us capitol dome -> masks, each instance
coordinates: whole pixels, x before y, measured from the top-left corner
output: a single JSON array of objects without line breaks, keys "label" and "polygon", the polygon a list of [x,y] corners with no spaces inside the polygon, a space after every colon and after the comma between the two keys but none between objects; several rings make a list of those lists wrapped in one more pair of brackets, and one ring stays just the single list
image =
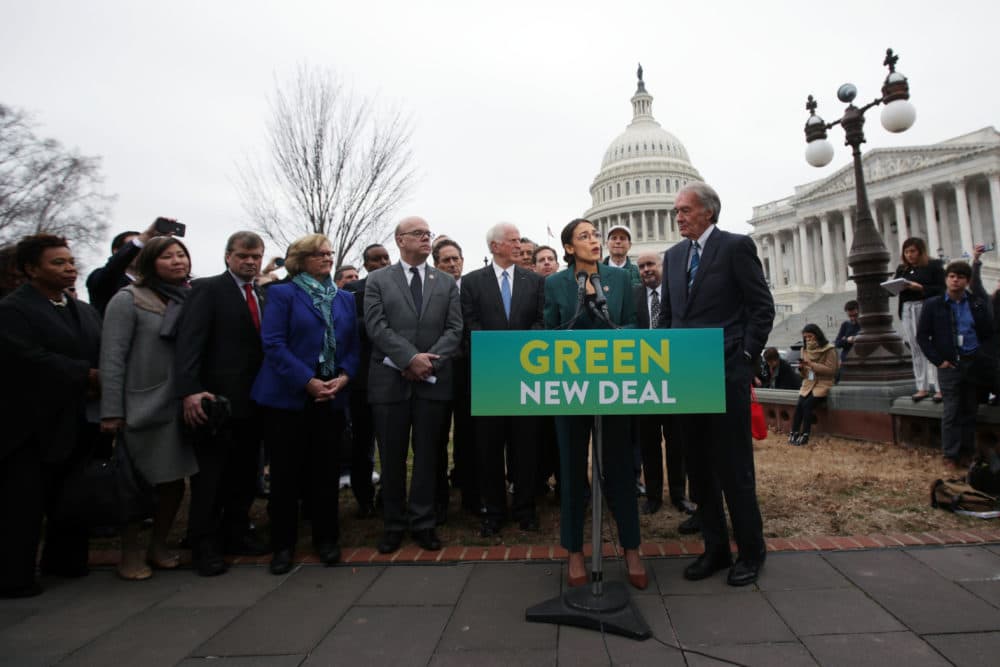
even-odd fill
[{"label": "us capitol dome", "polygon": [[604,155],[600,169],[590,188],[592,206],[583,216],[594,223],[605,238],[612,227],[622,225],[630,230],[632,246],[629,256],[633,260],[643,252],[661,253],[681,239],[671,212],[676,194],[687,182],[703,179],[691,163],[686,149],[674,135],[662,128],[652,115],[653,96],[646,91],[641,64],[637,73],[637,90],[632,97],[633,119],[623,132],[611,142]]}]

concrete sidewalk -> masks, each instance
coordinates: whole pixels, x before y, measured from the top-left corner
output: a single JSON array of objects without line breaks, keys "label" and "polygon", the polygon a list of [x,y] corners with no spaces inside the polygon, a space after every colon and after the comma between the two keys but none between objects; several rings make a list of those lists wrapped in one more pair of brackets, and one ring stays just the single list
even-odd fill
[{"label": "concrete sidewalk", "polygon": [[[647,558],[652,583],[646,592],[632,591],[634,601],[652,629],[655,638],[641,642],[584,630],[524,622],[525,608],[560,594],[566,577],[561,562],[531,562],[321,566],[301,563],[286,577],[271,576],[265,566],[239,565],[222,577],[203,580],[189,570],[158,572],[147,582],[120,582],[111,569],[99,569],[81,580],[42,579],[47,592],[33,599],[0,601],[0,665],[202,666],[385,665],[723,665],[705,654],[748,665],[1000,665],[1000,544],[770,553],[759,584],[738,590],[725,585],[725,571],[703,582],[685,582],[680,573],[693,557]],[[608,579],[623,579],[619,561],[605,561]]]}]

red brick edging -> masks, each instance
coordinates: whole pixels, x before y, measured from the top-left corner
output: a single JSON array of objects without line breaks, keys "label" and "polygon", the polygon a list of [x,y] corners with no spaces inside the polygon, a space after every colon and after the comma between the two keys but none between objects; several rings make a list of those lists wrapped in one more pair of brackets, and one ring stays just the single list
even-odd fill
[{"label": "red brick edging", "polygon": [[[449,546],[434,552],[424,551],[413,545],[407,545],[395,553],[384,555],[369,547],[350,547],[343,550],[342,564],[485,562],[561,561],[567,557],[567,550],[555,545]],[[874,534],[863,536],[816,536],[796,538],[771,538],[766,540],[768,552],[833,551],[886,548],[927,545],[1000,543],[1000,527],[987,529],[955,530],[915,533]],[[644,543],[640,546],[641,555],[648,557],[668,557],[700,554],[703,550],[703,542],[691,540],[669,540],[664,542]],[[91,550],[89,562],[91,566],[117,565],[120,553],[116,550]],[[226,559],[232,564],[252,564],[263,565],[270,562],[270,554],[259,557],[238,557]],[[315,553],[308,551],[296,555],[296,563],[319,563]],[[605,544],[602,551],[605,557],[614,557],[613,545]],[[584,551],[589,554],[589,544]],[[184,565],[190,564],[185,557]]]}]

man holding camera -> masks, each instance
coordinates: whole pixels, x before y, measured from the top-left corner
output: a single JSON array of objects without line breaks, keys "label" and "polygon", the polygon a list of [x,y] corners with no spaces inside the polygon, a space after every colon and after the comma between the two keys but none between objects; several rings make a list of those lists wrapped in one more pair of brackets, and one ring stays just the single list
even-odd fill
[{"label": "man holding camera", "polygon": [[195,570],[202,576],[220,575],[227,569],[221,554],[262,555],[269,549],[248,530],[248,513],[254,498],[260,438],[255,405],[250,398],[250,391],[263,359],[260,331],[262,296],[254,284],[265,252],[262,238],[251,231],[234,232],[227,242],[225,257],[227,270],[217,276],[195,281],[180,322],[176,347],[176,370],[178,394],[183,401],[184,421],[191,431],[200,472],[191,479],[192,491],[189,528]]},{"label": "man holding camera", "polygon": [[159,217],[143,232],[125,231],[115,236],[111,245],[112,254],[105,266],[94,270],[88,277],[86,283],[91,305],[103,316],[107,304],[117,291],[133,283],[136,276],[135,261],[144,244],[155,236],[169,235],[184,236],[184,225],[171,218]]}]

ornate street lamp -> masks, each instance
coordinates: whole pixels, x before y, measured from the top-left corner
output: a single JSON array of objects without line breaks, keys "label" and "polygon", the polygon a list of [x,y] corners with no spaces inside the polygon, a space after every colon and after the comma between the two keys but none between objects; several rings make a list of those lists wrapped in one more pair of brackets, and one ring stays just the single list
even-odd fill
[{"label": "ornate street lamp", "polygon": [[863,130],[865,112],[881,104],[885,106],[881,115],[882,125],[891,132],[902,132],[912,126],[917,113],[910,102],[907,78],[894,69],[898,57],[888,48],[884,62],[890,71],[882,86],[882,96],[859,108],[852,103],[858,93],[856,87],[849,83],[842,85],[837,92],[838,99],[849,105],[840,119],[827,123],[816,114],[817,103],[810,94],[805,108],[811,113],[805,125],[807,146],[805,154],[808,163],[816,167],[826,166],[833,158],[834,150],[827,138],[827,130],[839,124],[845,129],[846,144],[853,149],[854,179],[857,198],[853,240],[847,259],[857,287],[861,330],[843,365],[842,379],[848,381],[884,382],[912,378],[911,360],[901,338],[892,328],[892,318],[889,308],[889,293],[879,285],[890,275],[889,265],[890,254],[876,227],[869,207],[860,147],[866,141]]}]

